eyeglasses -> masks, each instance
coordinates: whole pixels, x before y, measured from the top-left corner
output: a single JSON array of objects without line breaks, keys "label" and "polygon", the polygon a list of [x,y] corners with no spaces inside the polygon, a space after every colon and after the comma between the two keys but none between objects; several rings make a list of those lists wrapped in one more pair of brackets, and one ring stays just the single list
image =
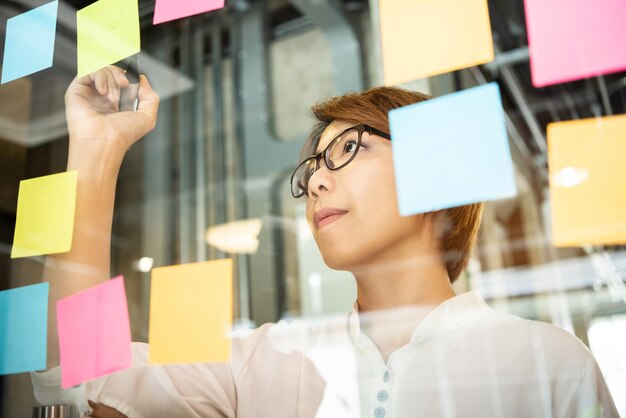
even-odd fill
[{"label": "eyeglasses", "polygon": [[328,169],[334,171],[341,169],[350,163],[356,156],[361,146],[361,141],[363,132],[367,132],[371,135],[375,134],[386,139],[391,140],[391,135],[364,124],[361,124],[356,126],[346,129],[333,139],[323,151],[307,158],[298,165],[291,178],[291,192],[294,198],[298,198],[306,194],[308,190],[309,181],[312,176],[320,167],[320,159],[323,158]]}]

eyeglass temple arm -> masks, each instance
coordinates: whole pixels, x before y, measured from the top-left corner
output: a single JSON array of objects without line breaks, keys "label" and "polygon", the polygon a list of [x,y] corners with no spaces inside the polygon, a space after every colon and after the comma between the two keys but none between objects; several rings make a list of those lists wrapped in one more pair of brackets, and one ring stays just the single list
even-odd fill
[{"label": "eyeglass temple arm", "polygon": [[387,133],[372,127],[366,125],[365,128],[366,131],[371,134],[375,134],[389,140],[391,140],[391,138],[390,134]]}]

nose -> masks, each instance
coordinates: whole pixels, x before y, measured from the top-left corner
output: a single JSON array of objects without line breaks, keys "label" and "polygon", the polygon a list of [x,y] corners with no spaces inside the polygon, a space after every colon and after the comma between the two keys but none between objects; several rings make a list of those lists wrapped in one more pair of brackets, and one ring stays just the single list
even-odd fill
[{"label": "nose", "polygon": [[308,194],[309,198],[314,199],[318,197],[320,193],[325,192],[331,191],[334,187],[334,181],[331,172],[327,167],[324,158],[320,158],[318,161],[318,168],[310,178],[308,186]]}]

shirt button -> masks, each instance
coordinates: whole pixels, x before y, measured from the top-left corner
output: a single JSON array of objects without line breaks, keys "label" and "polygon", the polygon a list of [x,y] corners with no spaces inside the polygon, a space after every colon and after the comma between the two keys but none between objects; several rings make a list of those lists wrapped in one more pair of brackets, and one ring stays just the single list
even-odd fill
[{"label": "shirt button", "polygon": [[382,390],[378,392],[377,397],[378,401],[383,402],[385,402],[388,398],[388,392],[384,390]]},{"label": "shirt button", "polygon": [[385,371],[383,378],[384,382],[387,383],[389,381],[390,377],[390,375],[388,371]]},{"label": "shirt button", "polygon": [[377,418],[382,418],[384,417],[386,413],[385,409],[381,407],[377,407],[374,411],[374,416]]}]

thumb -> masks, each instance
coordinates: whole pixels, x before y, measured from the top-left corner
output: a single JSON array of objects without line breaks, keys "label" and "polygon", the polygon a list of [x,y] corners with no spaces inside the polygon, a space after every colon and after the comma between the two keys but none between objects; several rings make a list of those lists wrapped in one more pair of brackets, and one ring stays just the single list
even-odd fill
[{"label": "thumb", "polygon": [[136,113],[141,116],[144,121],[142,128],[143,132],[140,133],[140,136],[145,135],[155,127],[156,123],[160,99],[157,93],[151,87],[146,76],[142,75],[140,77],[139,89],[138,93],[139,103]]}]

